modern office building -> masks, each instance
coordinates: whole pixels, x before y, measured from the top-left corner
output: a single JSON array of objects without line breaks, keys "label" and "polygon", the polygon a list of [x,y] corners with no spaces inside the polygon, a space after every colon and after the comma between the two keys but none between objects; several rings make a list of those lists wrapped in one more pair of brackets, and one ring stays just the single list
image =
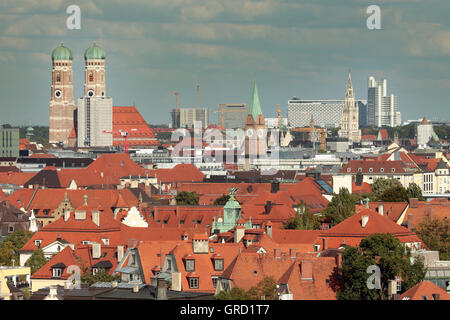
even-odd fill
[{"label": "modern office building", "polygon": [[248,107],[244,104],[219,104],[218,117],[218,124],[223,127],[227,129],[233,129],[244,128],[248,112]]},{"label": "modern office building", "polygon": [[112,98],[106,97],[85,97],[78,99],[78,136],[77,141],[78,147],[108,147],[113,145],[113,136],[112,131],[113,115]]},{"label": "modern office building", "polygon": [[397,119],[397,97],[393,94],[387,95],[387,83],[386,78],[380,81],[376,81],[374,77],[370,76],[368,82],[368,125],[380,127],[384,126],[388,126],[392,127],[396,126],[399,122]]},{"label": "modern office building", "polygon": [[179,109],[180,113],[180,127],[183,128],[193,128],[194,126],[195,121],[200,121],[202,125],[202,128],[206,128],[208,126],[209,122],[209,112],[208,108],[181,108]]},{"label": "modern office building", "polygon": [[0,125],[0,157],[19,157],[19,128],[6,128]]},{"label": "modern office building", "polygon": [[[344,106],[344,100],[306,100],[295,98],[288,100],[288,109],[287,116],[289,125],[295,127],[308,127],[312,116],[314,119],[315,125],[326,128],[337,128],[341,126],[343,108]],[[359,108],[365,108],[367,101],[365,100],[355,100]]]},{"label": "modern office building", "polygon": [[78,105],[77,120],[78,124],[77,139],[78,147],[108,147],[113,145],[113,117],[112,98],[106,97],[105,59],[106,57],[105,51],[94,43],[94,45],[85,50],[85,73],[84,96],[78,100]]}]

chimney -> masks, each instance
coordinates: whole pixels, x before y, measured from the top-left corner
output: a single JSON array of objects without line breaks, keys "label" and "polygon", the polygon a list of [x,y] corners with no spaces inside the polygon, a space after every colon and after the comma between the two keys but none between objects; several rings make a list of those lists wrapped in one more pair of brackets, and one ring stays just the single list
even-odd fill
[{"label": "chimney", "polygon": [[281,260],[281,249],[279,248],[275,248],[274,251],[274,258],[279,260],[280,258]]},{"label": "chimney", "polygon": [[207,235],[205,239],[203,238],[196,238],[194,235],[192,242],[193,248],[193,252],[194,254],[201,253],[208,253],[209,249],[209,242],[207,237]]},{"label": "chimney", "polygon": [[272,225],[270,221],[265,225],[265,232],[271,239],[272,237]]},{"label": "chimney", "polygon": [[418,198],[410,198],[409,200],[409,204],[410,208],[417,208],[418,206]]},{"label": "chimney", "polygon": [[313,280],[312,267],[312,261],[302,261],[300,265],[301,269],[301,280]]},{"label": "chimney", "polygon": [[97,243],[93,243],[92,246],[92,255],[93,259],[97,259],[100,258],[101,254],[101,244]]},{"label": "chimney", "polygon": [[363,215],[362,217],[361,224],[362,228],[365,228],[366,224],[367,225],[369,218],[369,216],[367,215]]},{"label": "chimney", "polygon": [[119,262],[123,259],[124,253],[124,246],[122,245],[118,245],[117,248],[117,261]]},{"label": "chimney", "polygon": [[100,226],[100,212],[97,210],[93,210],[92,213],[92,219],[93,223],[97,225],[98,226]]},{"label": "chimney", "polygon": [[268,200],[265,206],[265,214],[269,214],[271,212],[272,206],[272,202],[269,200]]},{"label": "chimney", "polygon": [[335,257],[336,265],[339,269],[341,267],[342,263],[342,253],[338,253]]},{"label": "chimney", "polygon": [[75,213],[75,220],[85,220],[86,218],[86,211],[82,210],[76,210]]},{"label": "chimney", "polygon": [[382,217],[384,214],[384,205],[383,203],[379,203],[378,206],[378,212]]},{"label": "chimney", "polygon": [[235,229],[234,234],[234,241],[235,243],[239,243],[241,241],[245,234],[245,227],[241,226],[237,226]]},{"label": "chimney", "polygon": [[407,223],[409,231],[410,230],[412,230],[413,224],[413,215],[411,212],[409,215],[408,213],[408,218]]},{"label": "chimney", "polygon": [[133,286],[133,293],[138,293],[139,291],[139,284],[138,283],[134,283]]},{"label": "chimney", "polygon": [[49,296],[53,298],[56,298],[57,296],[57,286],[55,285],[51,285],[53,286],[50,286],[49,292]]},{"label": "chimney", "polygon": [[116,281],[112,281],[111,284],[112,289],[113,288],[117,288],[118,284],[118,282]]},{"label": "chimney", "polygon": [[324,238],[322,239],[323,241],[323,250],[327,250],[328,248],[328,238]]},{"label": "chimney", "polygon": [[292,259],[296,259],[297,253],[296,251],[298,250],[295,248],[290,248],[290,258]]},{"label": "chimney", "polygon": [[388,280],[388,296],[390,297],[396,294],[397,294],[397,281],[395,280]]},{"label": "chimney", "polygon": [[280,182],[276,181],[273,181],[271,184],[271,193],[275,194],[276,193],[280,190],[279,189]]},{"label": "chimney", "polygon": [[167,293],[167,283],[164,279],[160,278],[157,279],[156,292],[156,299],[159,300],[168,300]]},{"label": "chimney", "polygon": [[64,221],[67,222],[70,217],[70,212],[69,210],[65,210],[64,213]]},{"label": "chimney", "polygon": [[172,272],[172,279],[171,290],[174,291],[181,291],[181,272]]},{"label": "chimney", "polygon": [[440,294],[432,294],[433,300],[440,300]]}]

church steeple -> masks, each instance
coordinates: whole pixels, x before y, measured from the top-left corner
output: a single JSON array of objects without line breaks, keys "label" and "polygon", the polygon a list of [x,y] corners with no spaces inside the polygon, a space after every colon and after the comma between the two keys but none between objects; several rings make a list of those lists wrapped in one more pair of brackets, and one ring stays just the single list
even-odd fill
[{"label": "church steeple", "polygon": [[262,115],[261,107],[258,92],[256,81],[255,79],[254,84],[252,99],[251,104],[248,113],[250,115],[252,115],[254,121],[256,122],[259,115]]},{"label": "church steeple", "polygon": [[350,70],[349,70],[347,86],[346,93],[346,98],[349,99],[354,99],[354,93],[351,78],[351,74]]}]

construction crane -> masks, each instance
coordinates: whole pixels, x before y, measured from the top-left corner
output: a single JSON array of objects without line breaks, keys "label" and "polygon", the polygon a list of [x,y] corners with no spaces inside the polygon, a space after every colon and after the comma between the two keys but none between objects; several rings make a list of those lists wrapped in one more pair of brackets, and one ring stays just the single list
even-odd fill
[{"label": "construction crane", "polygon": [[[123,149],[125,154],[128,154],[128,148],[129,150],[128,141],[128,136],[131,131],[138,131],[137,129],[133,128],[125,130],[119,129],[118,131],[114,131],[117,133],[121,133],[120,134],[124,139]],[[112,131],[103,130],[103,134],[104,133],[112,134],[115,132]]]}]

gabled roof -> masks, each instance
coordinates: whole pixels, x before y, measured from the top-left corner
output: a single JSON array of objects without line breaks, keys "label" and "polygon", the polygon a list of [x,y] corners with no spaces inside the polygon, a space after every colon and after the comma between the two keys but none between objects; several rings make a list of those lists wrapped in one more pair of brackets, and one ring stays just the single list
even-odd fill
[{"label": "gabled roof", "polygon": [[71,248],[68,246],[57,254],[42,267],[34,273],[31,277],[31,279],[49,279],[53,278],[52,268],[59,268],[63,269],[61,277],[57,279],[67,279],[72,275],[67,272],[68,269],[67,266],[75,265],[81,268],[81,264],[79,260],[75,257],[74,253]]},{"label": "gabled roof", "polygon": [[402,294],[400,296],[400,300],[434,300],[433,294],[438,294],[440,300],[450,300],[450,294],[449,294],[441,288],[436,285],[430,281],[422,281]]},{"label": "gabled roof", "polygon": [[162,183],[185,182],[202,182],[204,178],[204,174],[193,164],[179,164],[170,169],[160,169],[150,170],[150,175],[156,177],[157,181]]}]

